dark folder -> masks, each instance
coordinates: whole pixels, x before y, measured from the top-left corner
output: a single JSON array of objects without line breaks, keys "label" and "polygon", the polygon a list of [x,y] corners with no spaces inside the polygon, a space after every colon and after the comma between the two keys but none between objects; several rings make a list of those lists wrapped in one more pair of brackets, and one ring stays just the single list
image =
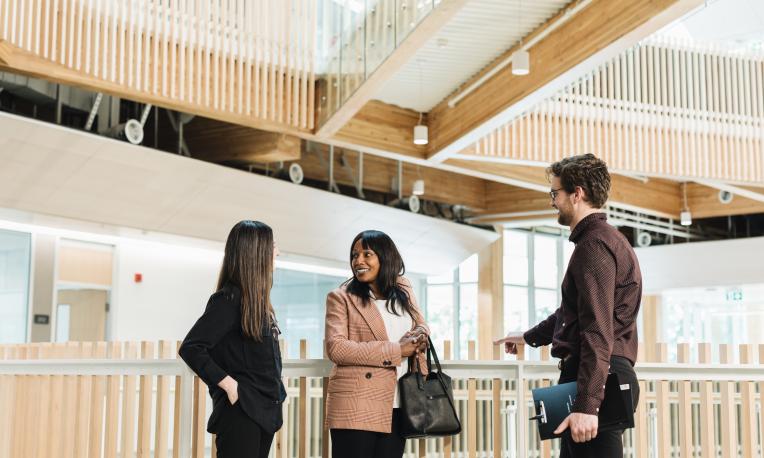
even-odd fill
[{"label": "dark folder", "polygon": [[[569,433],[569,428],[560,436],[553,433],[570,413],[577,394],[577,382],[570,382],[532,390],[536,415],[530,419],[538,421],[539,435],[541,440],[556,438]],[[634,427],[634,409],[631,388],[629,384],[620,384],[616,373],[610,373],[607,379],[605,389],[605,396],[598,413],[598,431],[602,432],[625,429]]]}]

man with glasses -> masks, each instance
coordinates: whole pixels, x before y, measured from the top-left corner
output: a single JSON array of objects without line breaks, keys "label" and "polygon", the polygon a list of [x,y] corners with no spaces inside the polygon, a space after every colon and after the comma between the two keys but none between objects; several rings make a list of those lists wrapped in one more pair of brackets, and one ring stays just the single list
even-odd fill
[{"label": "man with glasses", "polygon": [[546,319],[524,333],[512,332],[494,344],[504,344],[506,352],[516,354],[518,345],[525,343],[534,347],[552,344],[551,355],[560,359],[560,383],[577,381],[577,395],[570,414],[556,430],[557,435],[569,428],[571,434],[562,437],[560,457],[589,457],[606,458],[623,456],[622,431],[612,431],[598,434],[598,411],[604,397],[604,388],[609,371],[618,374],[621,384],[630,383],[636,409],[639,388],[633,367],[637,356],[637,338],[636,318],[640,305],[642,289],[641,273],[636,255],[626,238],[607,222],[607,217],[602,209],[608,197],[611,181],[606,164],[591,153],[567,158],[551,165],[546,171],[551,183],[550,195],[552,207],[558,211],[558,223],[571,228],[570,241],[576,244],[561,286],[562,300],[560,307]]}]

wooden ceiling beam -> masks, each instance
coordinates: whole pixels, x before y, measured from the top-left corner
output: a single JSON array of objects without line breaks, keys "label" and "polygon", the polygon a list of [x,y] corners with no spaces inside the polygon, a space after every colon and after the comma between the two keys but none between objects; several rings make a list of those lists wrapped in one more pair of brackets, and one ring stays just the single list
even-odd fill
[{"label": "wooden ceiling beam", "polygon": [[264,131],[196,116],[184,129],[184,138],[194,158],[215,162],[230,161],[238,161],[267,163],[298,160],[301,156],[301,139],[293,135]]},{"label": "wooden ceiling beam", "polygon": [[688,207],[694,219],[730,216],[752,214],[764,213],[764,194],[758,194],[762,197],[758,199],[749,198],[754,196],[745,197],[741,195],[733,195],[732,201],[726,204],[722,203],[719,199],[719,193],[720,189],[696,183],[687,183],[687,199]]},{"label": "wooden ceiling beam", "polygon": [[541,39],[529,49],[531,72],[529,76],[512,75],[511,65],[502,69],[453,107],[449,107],[448,98],[429,112],[430,142],[428,156],[431,160],[442,161],[464,149],[499,125],[510,121],[537,103],[561,89],[601,62],[632,46],[641,39],[703,4],[703,0],[592,0],[589,5]]},{"label": "wooden ceiling beam", "polygon": [[362,109],[339,130],[331,139],[318,141],[330,143],[348,148],[360,150],[392,159],[398,159],[406,161],[417,161],[422,163],[426,162],[426,147],[415,145],[413,141],[413,128],[418,123],[420,114],[412,110],[406,109],[378,101],[368,101]]},{"label": "wooden ceiling beam", "polygon": [[431,39],[467,4],[469,0],[442,0],[397,46],[384,60],[339,107],[316,131],[318,138],[327,138],[336,134],[370,101],[389,80],[396,73]]},{"label": "wooden ceiling beam", "polygon": [[[619,207],[668,218],[678,218],[681,210],[681,196],[679,183],[671,181],[654,179],[642,180],[613,174],[611,190],[608,202]],[[511,179],[518,186],[538,193],[540,198],[527,201],[533,203],[531,207],[513,205],[511,199],[493,199],[487,195],[487,213],[499,213],[513,211],[535,211],[548,209],[550,205],[548,193],[550,186],[543,167],[513,165],[457,160],[447,160],[446,164],[461,169],[483,172],[483,178],[506,183],[505,179]],[[501,204],[502,200],[507,204]]]}]

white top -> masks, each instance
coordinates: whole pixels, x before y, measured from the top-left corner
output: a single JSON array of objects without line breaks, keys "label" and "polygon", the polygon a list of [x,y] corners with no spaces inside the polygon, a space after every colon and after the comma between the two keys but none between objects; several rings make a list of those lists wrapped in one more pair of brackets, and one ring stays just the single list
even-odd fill
[{"label": "white top", "polygon": [[[386,304],[387,300],[374,300],[374,301],[382,317],[388,337],[389,341],[397,343],[405,333],[411,330],[413,325],[413,321],[410,315],[404,311],[401,316],[396,315],[387,310]],[[408,358],[402,358],[401,366],[396,366],[397,375],[396,380],[408,372]],[[397,382],[393,404],[393,408],[399,408],[399,390]]]}]

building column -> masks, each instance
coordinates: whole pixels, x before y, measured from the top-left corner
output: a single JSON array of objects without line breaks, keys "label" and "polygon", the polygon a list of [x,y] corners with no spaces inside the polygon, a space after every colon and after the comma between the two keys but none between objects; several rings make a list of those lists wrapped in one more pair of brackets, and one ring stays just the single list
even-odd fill
[{"label": "building column", "polygon": [[[493,340],[504,336],[503,283],[503,236],[500,236],[496,241],[478,253],[478,265],[479,269],[478,286],[478,349],[479,359],[493,359],[494,355]],[[503,234],[501,227],[498,233]]]},{"label": "building column", "polygon": [[[55,276],[56,237],[52,235],[42,234],[33,234],[33,249],[32,254],[33,258],[32,269],[33,267],[30,297],[30,314],[31,330],[28,341],[33,342],[49,342],[53,340],[54,336],[52,328]],[[47,323],[43,324],[34,323],[34,315],[47,316]]]},{"label": "building column", "polygon": [[647,361],[651,361],[655,359],[656,351],[656,345],[661,337],[660,328],[661,321],[660,318],[660,295],[644,295],[641,302],[642,328],[643,349],[641,351]]}]

